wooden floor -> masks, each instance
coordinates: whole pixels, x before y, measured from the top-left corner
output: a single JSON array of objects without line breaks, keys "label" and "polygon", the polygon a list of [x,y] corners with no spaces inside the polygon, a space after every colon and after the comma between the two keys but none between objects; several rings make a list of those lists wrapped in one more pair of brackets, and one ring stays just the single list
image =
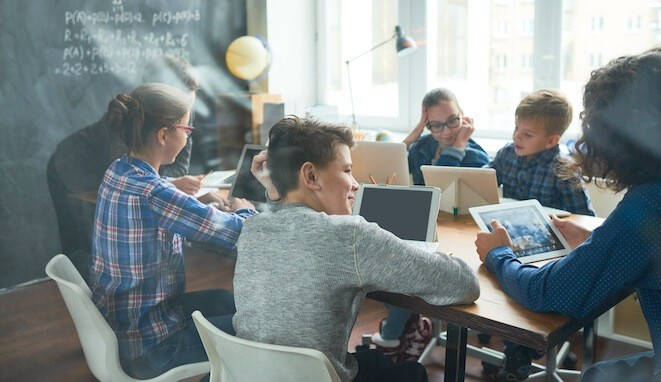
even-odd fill
[{"label": "wooden floor", "polygon": [[[56,287],[51,280],[5,294],[0,296],[0,381],[95,381],[85,362],[74,326]],[[231,289],[234,261],[226,257],[208,253],[192,248],[186,248],[187,289],[192,291],[201,289],[220,288]],[[351,352],[360,341],[361,334],[374,332],[380,320],[386,314],[383,305],[374,301],[366,300],[357,319],[351,337],[349,347]],[[596,358],[603,359],[638,352],[644,349],[610,340],[600,339]],[[431,381],[443,381],[443,364],[444,350],[439,348],[434,351],[431,364],[426,366]],[[467,381],[487,381],[481,374],[481,365],[479,360],[468,358],[467,363]],[[502,343],[497,339],[492,339],[491,347],[502,350]],[[572,343],[579,343],[581,339],[576,338]],[[573,346],[574,350],[580,353],[578,346]]]}]

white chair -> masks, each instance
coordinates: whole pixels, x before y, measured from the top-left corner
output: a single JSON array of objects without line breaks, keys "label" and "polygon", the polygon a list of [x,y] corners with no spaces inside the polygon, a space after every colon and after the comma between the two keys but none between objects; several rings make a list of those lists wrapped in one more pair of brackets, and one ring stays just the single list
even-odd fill
[{"label": "white chair", "polygon": [[596,186],[595,181],[588,183],[583,183],[591,200],[594,209],[597,217],[606,218],[622,199],[627,190],[623,190],[617,193],[609,189],[600,188]]},{"label": "white chair", "polygon": [[88,366],[95,377],[101,382],[120,381],[134,382],[141,381],[159,382],[176,381],[209,372],[209,362],[202,362],[184,365],[174,368],[157,377],[147,380],[140,380],[132,378],[123,371],[119,360],[118,341],[113,331],[91,299],[91,291],[67,256],[60,254],[51,259],[46,266],[46,274],[56,282],[62,296],[75,325]]},{"label": "white chair", "polygon": [[195,311],[192,316],[211,364],[211,371],[210,382],[259,382],[263,381],[276,382],[280,381],[295,382],[305,382],[309,381],[324,382],[339,382],[340,378],[326,356],[318,350],[260,343],[238,338],[225,333],[209,322],[199,311]]}]

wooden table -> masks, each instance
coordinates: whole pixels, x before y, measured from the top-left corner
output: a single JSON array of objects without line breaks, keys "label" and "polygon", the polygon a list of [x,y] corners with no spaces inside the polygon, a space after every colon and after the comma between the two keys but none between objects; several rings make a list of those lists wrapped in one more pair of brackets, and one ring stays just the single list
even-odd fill
[{"label": "wooden table", "polygon": [[[368,297],[376,300],[406,308],[411,310],[448,323],[445,371],[445,381],[463,381],[465,365],[467,328],[473,329],[486,333],[503,337],[504,339],[547,352],[547,359],[552,359],[554,369],[556,346],[563,343],[570,335],[584,327],[585,344],[583,362],[584,367],[592,363],[595,334],[593,328],[593,320],[625,296],[618,297],[586,319],[578,320],[557,314],[532,312],[515,302],[500,288],[497,278],[487,270],[480,260],[475,249],[474,241],[479,230],[469,215],[455,217],[441,212],[437,224],[437,235],[439,243],[439,250],[446,253],[452,252],[454,256],[462,259],[474,269],[478,277],[481,290],[479,299],[472,305],[438,306],[430,305],[420,298],[384,292],[369,293]],[[571,219],[584,226],[593,229],[601,224],[602,219],[574,214]],[[549,376],[546,380],[556,380]],[[534,265],[543,265],[543,261]]]}]

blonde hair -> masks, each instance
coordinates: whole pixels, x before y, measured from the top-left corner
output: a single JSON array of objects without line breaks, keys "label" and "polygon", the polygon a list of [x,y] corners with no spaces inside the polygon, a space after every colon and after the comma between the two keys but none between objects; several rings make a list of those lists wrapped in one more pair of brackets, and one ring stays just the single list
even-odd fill
[{"label": "blonde hair", "polygon": [[528,95],[522,99],[516,109],[515,114],[517,119],[531,120],[540,121],[547,134],[554,135],[562,135],[568,127],[572,119],[572,106],[563,94],[555,90],[549,89],[540,89]]}]

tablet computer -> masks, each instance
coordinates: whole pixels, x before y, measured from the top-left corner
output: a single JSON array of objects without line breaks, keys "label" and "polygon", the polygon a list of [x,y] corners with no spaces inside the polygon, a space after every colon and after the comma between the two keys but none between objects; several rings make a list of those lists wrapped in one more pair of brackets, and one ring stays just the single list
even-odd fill
[{"label": "tablet computer", "polygon": [[248,201],[266,203],[265,189],[263,185],[255,178],[251,171],[251,166],[253,158],[260,152],[266,148],[264,146],[251,144],[246,144],[243,148],[237,167],[230,193],[230,198],[236,197],[241,198],[246,198]]},{"label": "tablet computer", "polygon": [[440,207],[442,211],[458,214],[469,214],[468,209],[472,207],[499,203],[498,183],[495,170],[491,168],[480,168],[422,165],[421,169],[424,179],[426,185],[440,188],[442,192]]},{"label": "tablet computer", "polygon": [[363,216],[367,221],[376,223],[382,228],[404,240],[424,242],[433,242],[436,234],[436,222],[439,209],[440,190],[434,187],[414,186],[392,186],[363,184],[358,191],[352,214]]},{"label": "tablet computer", "polygon": [[553,224],[537,199],[515,202],[469,208],[471,215],[479,227],[483,230],[493,231],[490,225],[491,220],[496,220],[506,229],[510,236],[513,244],[513,251],[518,260],[524,263],[529,263],[563,256],[570,252],[570,247],[565,239]]}]

